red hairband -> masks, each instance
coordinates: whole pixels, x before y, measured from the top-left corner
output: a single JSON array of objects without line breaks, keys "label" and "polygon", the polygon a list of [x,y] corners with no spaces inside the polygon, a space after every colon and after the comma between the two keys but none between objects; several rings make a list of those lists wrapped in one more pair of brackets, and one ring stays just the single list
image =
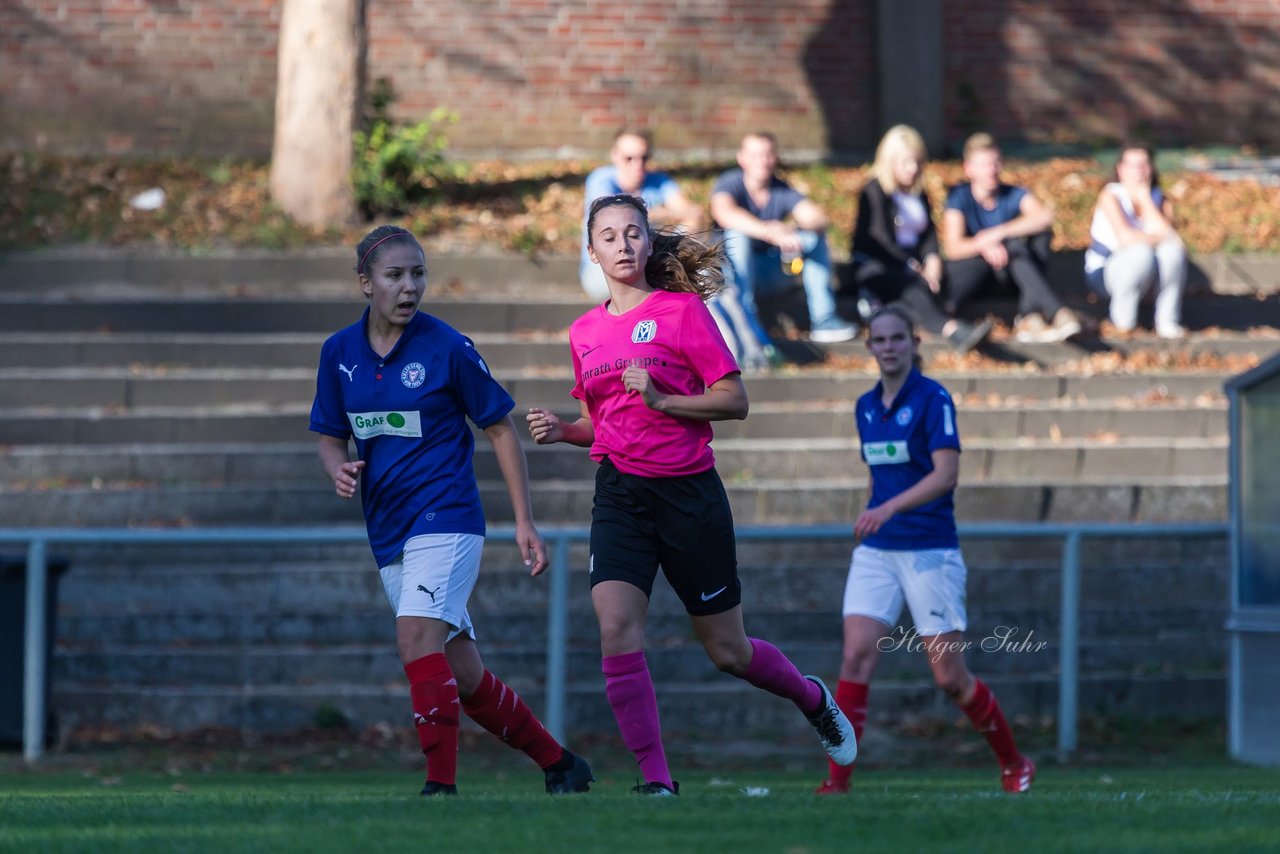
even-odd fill
[{"label": "red hairband", "polygon": [[363,265],[371,253],[380,245],[386,241],[396,237],[413,237],[409,232],[401,231],[386,236],[373,244],[364,254],[357,267],[357,274],[363,274]]}]

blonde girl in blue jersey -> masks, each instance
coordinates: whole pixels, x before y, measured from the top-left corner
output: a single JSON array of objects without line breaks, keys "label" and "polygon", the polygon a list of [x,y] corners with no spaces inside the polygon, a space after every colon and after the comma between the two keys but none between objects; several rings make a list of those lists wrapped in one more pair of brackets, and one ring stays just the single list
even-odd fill
[{"label": "blonde girl in blue jersey", "polygon": [[[548,794],[587,791],[593,778],[587,762],[567,751],[551,736],[516,693],[483,667],[466,604],[478,577],[486,525],[472,463],[474,444],[469,422],[478,426],[492,445],[514,509],[517,545],[533,576],[547,566],[545,546],[533,523],[525,458],[510,413],[515,403],[491,374],[470,340],[437,318],[419,310],[428,276],[423,250],[411,233],[401,227],[379,226],[356,249],[358,283],[369,304],[361,319],[331,336],[322,347],[310,427],[319,435],[319,457],[339,497],[350,500],[359,490],[370,541],[396,621],[397,645],[409,683],[412,717],[428,769],[422,795],[455,795],[460,711],[512,747],[523,751],[543,769]],[[349,458],[353,441],[357,459]]]},{"label": "blonde girl in blue jersey", "polygon": [[[960,444],[953,402],[944,387],[920,373],[918,351],[919,339],[913,322],[905,310],[893,304],[877,311],[868,323],[866,343],[880,370],[880,383],[857,401],[856,412],[862,456],[870,472],[869,501],[854,523],[855,546],[843,598],[844,644],[836,701],[852,723],[859,742],[866,719],[868,690],[882,643],[896,624],[905,600],[937,684],[959,706],[988,741],[1002,765],[1002,787],[1009,792],[1027,792],[1036,771],[1033,763],[1018,752],[1010,728],[992,692],[966,668],[961,640],[966,626],[965,595],[966,568],[959,549],[954,517],[953,493],[958,479]],[[816,789],[820,795],[848,792],[853,767],[829,764],[829,777]]]}]

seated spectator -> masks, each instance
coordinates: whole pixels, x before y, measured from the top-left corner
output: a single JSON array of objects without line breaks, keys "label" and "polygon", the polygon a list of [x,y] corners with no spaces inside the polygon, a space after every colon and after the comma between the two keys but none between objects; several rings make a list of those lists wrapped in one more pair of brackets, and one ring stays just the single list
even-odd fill
[{"label": "seated spectator", "polygon": [[746,313],[761,341],[769,340],[756,312],[756,298],[790,285],[795,268],[799,266],[810,317],[809,339],[822,344],[849,340],[855,336],[858,328],[837,316],[832,284],[831,266],[825,231],[830,221],[824,210],[775,174],[778,164],[775,138],[769,133],[750,133],[743,138],[737,157],[739,168],[722,173],[713,187],[710,204],[714,222],[725,231],[727,257]]},{"label": "seated spectator", "polygon": [[588,258],[585,223],[592,202],[599,197],[626,193],[642,198],[648,207],[650,220],[655,226],[668,226],[697,233],[705,227],[704,211],[685,196],[674,179],[665,173],[648,171],[648,164],[651,154],[651,136],[646,130],[624,129],[617,133],[610,154],[611,163],[593,170],[586,179],[584,207],[584,225],[579,268],[581,284],[588,295],[596,302],[608,299],[609,293],[601,268]]},{"label": "seated spectator", "polygon": [[1174,226],[1172,205],[1159,188],[1152,148],[1140,143],[1124,143],[1115,166],[1114,181],[1104,187],[1095,206],[1090,232],[1091,244],[1085,255],[1086,279],[1093,290],[1110,297],[1110,319],[1119,332],[1135,329],[1140,299],[1156,284],[1155,331],[1161,338],[1178,339],[1187,334],[1180,323],[1182,295],[1187,275],[1185,248]]},{"label": "seated spectator", "polygon": [[[647,131],[624,129],[616,135],[610,154],[611,164],[597,168],[588,175],[585,188],[583,240],[579,267],[580,281],[588,296],[595,301],[606,301],[610,295],[601,267],[590,259],[587,250],[586,223],[592,202],[601,197],[622,194],[636,195],[645,202],[650,222],[659,228],[696,233],[706,227],[703,209],[687,198],[673,179],[665,173],[648,171],[648,165],[651,154],[651,139]],[[744,373],[755,373],[766,369],[780,359],[767,338],[761,338],[743,309],[735,282],[727,279],[724,285],[707,303],[726,342],[733,351]]]},{"label": "seated spectator", "polygon": [[947,338],[958,351],[965,352],[980,343],[992,329],[989,319],[978,325],[964,323],[948,316],[939,304],[943,283],[943,266],[929,200],[923,189],[923,172],[926,159],[925,143],[916,129],[901,124],[886,131],[877,148],[871,177],[860,193],[852,245],[853,283],[867,300],[882,304],[900,304],[929,332]]},{"label": "seated spectator", "polygon": [[983,293],[1005,288],[1011,283],[1019,291],[1019,307],[1014,329],[1017,342],[1051,342],[1064,340],[1081,332],[1081,325],[1073,312],[1062,304],[1050,286],[1047,274],[1053,211],[1027,189],[1001,182],[1001,155],[995,140],[985,132],[971,136],[964,145],[964,170],[969,182],[954,186],[946,200],[943,225],[943,243],[946,256],[947,307],[955,315],[966,302]]}]

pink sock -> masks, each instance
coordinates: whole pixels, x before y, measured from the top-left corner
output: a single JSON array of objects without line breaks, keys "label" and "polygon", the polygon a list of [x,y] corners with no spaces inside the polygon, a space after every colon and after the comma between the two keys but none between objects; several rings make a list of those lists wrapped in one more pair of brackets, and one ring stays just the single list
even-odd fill
[{"label": "pink sock", "polygon": [[805,714],[810,715],[817,711],[822,699],[821,690],[816,683],[804,677],[787,657],[773,645],[763,640],[749,638],[753,651],[752,660],[741,678],[753,685],[781,697],[791,700]]},{"label": "pink sock", "polygon": [[662,743],[657,703],[652,681],[643,651],[620,655],[606,656],[602,659],[602,668],[606,681],[606,694],[618,724],[625,746],[635,755],[645,782],[656,782],[674,788]]}]

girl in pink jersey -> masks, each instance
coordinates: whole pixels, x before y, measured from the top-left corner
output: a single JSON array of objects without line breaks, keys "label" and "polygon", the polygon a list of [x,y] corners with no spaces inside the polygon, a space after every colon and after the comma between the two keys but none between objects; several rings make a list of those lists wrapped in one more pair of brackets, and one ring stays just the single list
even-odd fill
[{"label": "girl in pink jersey", "polygon": [[710,449],[712,421],[746,418],[749,401],[737,366],[704,303],[722,283],[720,251],[684,235],[653,234],[643,202],[626,194],[602,197],[592,204],[587,223],[589,257],[602,268],[611,298],[578,319],[569,332],[581,417],[568,423],[546,410],[533,407],[526,416],[531,435],[538,444],[565,442],[588,448],[599,464],[591,523],[591,591],[600,630],[606,693],[626,745],[636,757],[645,781],[634,792],[667,797],[678,792],[663,750],[655,692],[643,651],[644,627],[651,590],[659,565],[691,617],[694,630],[715,667],[795,703],[815,727],[829,756],[842,766],[854,762],[857,748],[852,727],[820,680],[803,676],[774,645],[745,635],[731,510]]}]

